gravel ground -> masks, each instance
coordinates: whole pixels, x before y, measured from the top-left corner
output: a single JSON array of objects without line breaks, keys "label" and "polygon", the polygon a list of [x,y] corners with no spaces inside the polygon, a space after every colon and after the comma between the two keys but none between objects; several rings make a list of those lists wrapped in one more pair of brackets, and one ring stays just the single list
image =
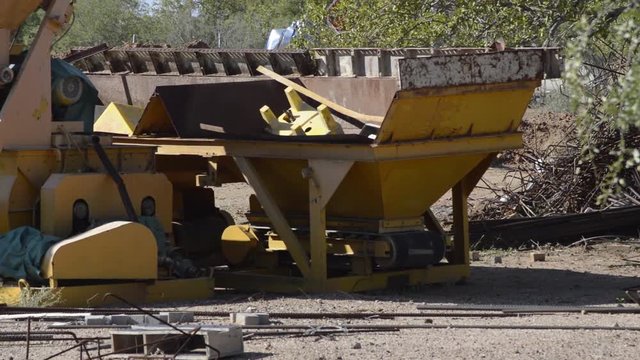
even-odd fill
[{"label": "gravel ground", "polygon": [[[166,304],[163,309],[184,309],[208,311],[245,311],[248,307],[267,312],[415,312],[417,304],[426,303],[432,304],[579,305],[616,305],[624,295],[623,288],[640,285],[637,264],[626,260],[640,257],[640,244],[636,242],[617,243],[613,242],[584,247],[540,249],[547,254],[545,262],[530,262],[530,251],[484,251],[479,261],[473,263],[471,279],[464,285],[450,284],[356,294],[339,293],[320,295],[299,294],[289,297],[260,293],[253,294],[221,290],[210,300],[197,303]],[[329,335],[329,336],[253,338],[245,341],[246,354],[238,359],[361,359],[395,358],[414,359],[482,359],[572,359],[637,358],[640,331],[548,330],[413,329],[396,332]],[[305,319],[274,319],[286,324],[325,325],[360,324],[460,324],[477,325],[626,326],[640,327],[640,315],[562,314],[506,318],[476,318],[442,317],[357,320]],[[30,348],[31,359],[41,359],[71,346],[71,342],[34,342]],[[25,343],[0,342],[0,359],[25,359]],[[1,331],[26,331],[26,322],[2,322],[0,326]],[[98,330],[73,330],[79,337],[108,336],[108,329]],[[56,358],[63,359],[79,359],[79,352],[75,350]],[[47,322],[33,322],[33,330],[46,330]],[[202,319],[206,323],[227,323],[226,318]],[[495,256],[502,256],[502,264],[493,264]]]}]

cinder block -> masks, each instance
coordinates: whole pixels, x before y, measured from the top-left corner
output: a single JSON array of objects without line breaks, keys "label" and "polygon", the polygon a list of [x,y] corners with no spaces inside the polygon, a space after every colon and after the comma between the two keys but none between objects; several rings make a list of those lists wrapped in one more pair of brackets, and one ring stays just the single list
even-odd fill
[{"label": "cinder block", "polygon": [[[223,331],[219,330],[210,331],[205,329],[207,335],[205,338],[205,343],[216,349],[220,352],[220,358],[225,357],[239,355],[244,352],[243,341],[242,328],[237,326],[230,326]],[[209,359],[217,359],[218,354],[209,348],[205,348]]]},{"label": "cinder block", "polygon": [[129,315],[122,314],[119,314],[115,315],[111,315],[111,323],[114,325],[131,325],[135,324]]},{"label": "cinder block", "polygon": [[478,251],[474,251],[472,252],[471,253],[471,260],[474,261],[480,261],[480,253]]},{"label": "cinder block", "polygon": [[175,312],[161,312],[160,315],[162,316],[166,316],[169,323],[183,323],[194,322],[194,313],[192,312],[183,312],[177,311]]},{"label": "cinder block", "polygon": [[260,325],[268,325],[270,324],[270,320],[269,315],[268,313],[258,313],[258,314]]},{"label": "cinder block", "polygon": [[154,315],[157,318],[152,317],[148,315],[144,314],[120,314],[116,315],[111,315],[111,323],[115,325],[162,325],[163,322],[155,319],[158,318],[168,323],[168,316],[160,314],[161,315]]},{"label": "cinder block", "polygon": [[130,315],[126,315],[130,317],[130,323],[136,325],[142,325],[146,324],[147,316],[148,315],[140,314],[134,314]]},{"label": "cinder block", "polygon": [[545,253],[532,253],[530,254],[531,258],[531,261],[534,262],[541,262],[545,261]]},{"label": "cinder block", "polygon": [[94,326],[99,325],[111,325],[111,318],[110,316],[100,315],[87,315],[84,320],[86,325]]},{"label": "cinder block", "polygon": [[[269,325],[269,313],[236,313],[234,323],[241,325]],[[231,318],[234,319],[233,315]]]},{"label": "cinder block", "polygon": [[[234,325],[228,326],[201,325],[197,328],[191,326],[179,326],[180,331],[165,325],[158,326],[142,325],[133,325],[130,329],[111,331],[112,351],[120,356],[134,355],[138,356],[142,354],[149,355],[160,353],[167,355],[175,354],[176,349],[181,348],[182,354],[176,357],[180,359],[209,360],[223,358],[242,354],[244,350],[243,346],[242,327]],[[197,331],[193,336],[203,340],[192,341],[187,347],[182,348],[183,340],[179,339],[175,341],[158,341],[183,332],[191,333],[197,329]],[[214,350],[203,344],[211,346]]]},{"label": "cinder block", "polygon": [[169,316],[161,313],[162,314],[154,314],[155,318],[151,316],[147,315],[144,315],[144,324],[151,325],[164,325],[162,324],[169,322],[169,323],[172,321],[169,321]]}]

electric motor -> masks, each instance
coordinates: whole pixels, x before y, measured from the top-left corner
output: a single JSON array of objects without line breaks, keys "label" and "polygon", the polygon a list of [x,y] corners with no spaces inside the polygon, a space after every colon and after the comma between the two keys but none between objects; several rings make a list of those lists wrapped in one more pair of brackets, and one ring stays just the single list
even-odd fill
[{"label": "electric motor", "polygon": [[52,90],[54,103],[63,106],[69,106],[75,104],[82,97],[83,91],[83,83],[82,79],[76,76],[69,76],[57,79],[55,79]]},{"label": "electric motor", "polygon": [[379,269],[384,270],[407,268],[417,268],[439,263],[443,259],[445,251],[445,241],[443,236],[431,231],[413,231],[409,232],[384,234],[381,238],[389,243],[390,252],[388,257],[380,258],[375,258],[375,262]]}]

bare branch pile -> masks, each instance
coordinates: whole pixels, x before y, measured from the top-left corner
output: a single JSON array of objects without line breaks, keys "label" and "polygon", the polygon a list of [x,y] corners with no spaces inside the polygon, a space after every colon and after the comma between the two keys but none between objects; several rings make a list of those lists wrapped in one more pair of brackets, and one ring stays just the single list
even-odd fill
[{"label": "bare branch pile", "polygon": [[[554,143],[545,145],[531,139],[525,139],[525,148],[505,155],[514,169],[506,175],[504,188],[494,189],[495,198],[485,200],[481,206],[483,210],[475,217],[485,219],[496,219],[543,216],[572,213],[581,213],[596,210],[634,205],[640,205],[640,176],[635,166],[624,168],[618,175],[617,181],[619,185],[614,193],[599,202],[599,197],[608,180],[609,167],[620,159],[619,149],[620,133],[606,126],[592,132],[591,145],[598,150],[590,161],[582,160],[580,143],[574,125],[562,130],[561,139]],[[640,131],[634,129],[624,134],[624,142],[629,149],[640,148]]]}]

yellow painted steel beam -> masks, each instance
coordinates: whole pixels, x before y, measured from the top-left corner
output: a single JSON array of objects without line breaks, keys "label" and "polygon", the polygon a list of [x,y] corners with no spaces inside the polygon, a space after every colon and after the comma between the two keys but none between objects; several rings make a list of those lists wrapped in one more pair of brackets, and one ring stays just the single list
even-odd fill
[{"label": "yellow painted steel beam", "polygon": [[263,183],[261,176],[255,169],[250,160],[242,157],[233,157],[246,180],[254,190],[262,206],[272,222],[275,229],[281,238],[285,241],[287,248],[303,276],[307,277],[311,276],[311,269],[309,263],[309,258],[304,249],[293,232],[287,221],[267,188]]},{"label": "yellow painted steel beam", "polygon": [[326,206],[340,184],[353,165],[354,161],[337,161],[312,159],[308,161],[308,168],[303,170],[303,177],[307,178],[309,185],[309,209],[310,237],[311,263],[311,275],[315,286],[319,289],[324,289],[327,278],[327,250],[326,227]]},{"label": "yellow painted steel beam", "polygon": [[474,136],[465,136],[452,138],[414,141],[395,144],[384,144],[376,145],[354,144],[305,143],[270,141],[254,141],[211,139],[146,138],[138,137],[125,138],[121,137],[114,137],[114,143],[122,145],[145,145],[158,147],[158,154],[169,155],[198,155],[207,157],[220,156],[262,157],[267,158],[292,159],[319,159],[364,161],[368,162],[454,155],[461,154],[488,153],[518,148],[522,147],[522,133],[518,132],[501,134]]},{"label": "yellow painted steel beam", "polygon": [[497,153],[492,153],[487,156],[468,174],[464,177],[466,196],[468,197],[477,184],[481,179],[484,174],[491,165],[491,164],[496,157]]},{"label": "yellow painted steel beam", "polygon": [[[413,269],[384,272],[375,272],[369,275],[359,275],[328,278],[324,291],[356,292],[387,289],[391,287],[411,286],[423,284],[454,283],[469,277],[470,269],[469,265],[440,265],[422,269]],[[248,271],[221,273],[216,275],[216,286],[222,287],[256,291],[257,290],[280,293],[298,293],[302,290],[309,292],[317,292],[313,281],[297,277],[273,275]]]},{"label": "yellow painted steel beam", "polygon": [[[390,245],[387,241],[381,240],[351,239],[347,239],[341,240],[328,238],[327,241],[326,253],[340,255],[363,256],[384,258],[389,256],[391,250]],[[286,244],[280,239],[269,237],[268,242],[268,251],[286,251]],[[305,249],[309,249],[309,242],[302,242]]]}]

